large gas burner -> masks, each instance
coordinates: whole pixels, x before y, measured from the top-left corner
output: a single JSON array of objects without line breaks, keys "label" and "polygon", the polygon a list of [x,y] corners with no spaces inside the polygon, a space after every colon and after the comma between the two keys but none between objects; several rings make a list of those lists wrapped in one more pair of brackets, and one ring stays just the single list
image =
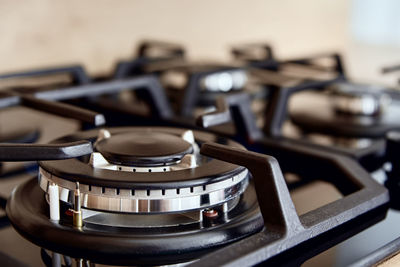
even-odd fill
[{"label": "large gas burner", "polygon": [[[76,157],[39,162],[39,187],[33,179],[23,185],[16,194],[12,202],[21,207],[13,208],[12,221],[23,223],[17,227],[24,236],[43,247],[77,258],[84,257],[93,261],[115,264],[145,264],[149,263],[166,264],[184,262],[197,257],[208,250],[244,237],[261,230],[263,222],[259,209],[253,184],[249,179],[249,171],[243,167],[201,155],[198,147],[207,142],[215,142],[236,148],[245,149],[241,145],[231,140],[219,137],[210,133],[174,128],[152,127],[126,127],[84,131],[63,137],[52,142],[48,147],[61,146],[67,144],[92,145],[92,151],[79,153],[75,151]],[[75,148],[68,148],[65,153],[71,153]],[[146,254],[140,251],[146,246]],[[100,242],[102,246],[92,246]],[[18,219],[21,215],[26,219]],[[116,252],[120,256],[115,258]]]},{"label": "large gas burner", "polygon": [[[83,199],[81,205],[86,209],[120,212],[146,213],[163,212],[177,212],[208,208],[217,205],[227,204],[229,200],[239,197],[244,191],[248,184],[248,173],[246,169],[200,156],[196,141],[201,143],[209,140],[210,136],[198,134],[196,139],[193,132],[166,128],[119,128],[107,130],[85,132],[85,136],[69,136],[62,139],[75,140],[95,140],[94,145],[95,152],[91,154],[89,162],[77,159],[71,159],[63,161],[48,161],[40,163],[40,187],[48,193],[50,183],[54,183],[60,187],[60,200],[71,203],[73,193],[76,187],[76,182],[80,183],[79,188]],[[234,146],[241,146],[231,141],[226,141]]]}]

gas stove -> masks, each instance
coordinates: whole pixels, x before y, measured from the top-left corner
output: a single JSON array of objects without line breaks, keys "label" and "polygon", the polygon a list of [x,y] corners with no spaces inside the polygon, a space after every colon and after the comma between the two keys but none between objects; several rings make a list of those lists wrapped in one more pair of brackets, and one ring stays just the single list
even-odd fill
[{"label": "gas stove", "polygon": [[[360,265],[378,262],[396,252],[396,242],[372,252],[400,235],[395,229],[391,230],[392,239],[377,242],[359,253],[345,254],[342,249],[349,245],[358,246],[357,238],[376,232],[376,226],[398,223],[398,174],[397,161],[400,142],[396,120],[397,109],[396,91],[352,82],[346,77],[340,57],[336,54],[288,60],[276,59],[271,47],[266,44],[239,46],[232,50],[238,62],[231,64],[198,64],[187,60],[182,46],[161,42],[145,42],[139,46],[138,57],[118,63],[115,73],[108,76],[89,78],[82,67],[76,66],[53,68],[0,75],[0,82],[5,81],[0,100],[1,112],[29,110],[37,115],[34,123],[53,119],[58,128],[44,138],[13,142],[4,140],[0,145],[0,159],[4,165],[14,162],[31,167],[7,177],[12,186],[4,185],[4,195],[10,195],[10,187],[16,186],[9,198],[1,201],[8,217],[3,217],[1,234],[13,245],[0,247],[2,261],[15,266],[91,266],[95,265],[164,266],[291,266],[320,264],[332,246],[343,263]],[[13,116],[22,130],[26,123],[17,111]],[[320,64],[319,60],[327,58],[330,64]],[[331,265],[340,260],[330,258]],[[325,199],[324,192],[332,195]]]}]

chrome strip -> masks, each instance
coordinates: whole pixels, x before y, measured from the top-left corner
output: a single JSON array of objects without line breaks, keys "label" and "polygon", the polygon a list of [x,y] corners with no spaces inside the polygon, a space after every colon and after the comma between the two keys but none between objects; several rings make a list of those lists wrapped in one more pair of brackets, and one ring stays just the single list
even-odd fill
[{"label": "chrome strip", "polygon": [[[240,173],[222,181],[205,185],[185,188],[167,189],[163,190],[159,189],[155,190],[141,190],[118,188],[109,188],[80,184],[81,200],[81,204],[83,208],[98,210],[115,212],[140,213],[178,212],[201,209],[221,204],[239,196],[244,192],[248,185],[248,170],[246,169]],[[60,200],[71,203],[72,199],[68,197],[75,188],[75,182],[70,181],[56,176],[40,168],[39,173],[39,184],[42,190],[48,193],[48,184],[52,182],[59,186],[60,194]]]}]

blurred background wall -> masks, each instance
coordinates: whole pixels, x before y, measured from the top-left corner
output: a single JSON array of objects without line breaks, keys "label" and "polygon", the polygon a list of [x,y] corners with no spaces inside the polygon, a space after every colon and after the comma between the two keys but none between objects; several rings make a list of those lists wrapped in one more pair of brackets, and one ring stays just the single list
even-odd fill
[{"label": "blurred background wall", "polygon": [[[400,36],[377,42],[384,27],[390,24],[397,32],[399,28],[388,19],[387,11],[393,10],[393,5],[398,6],[395,0],[370,1],[320,0],[308,0],[300,1],[288,0],[274,1],[270,0],[236,1],[229,0],[215,1],[210,0],[196,1],[171,0],[167,1],[150,0],[146,1],[119,0],[61,1],[43,0],[39,1],[19,0],[1,0],[0,5],[0,72],[5,72],[49,65],[57,65],[71,63],[83,63],[90,73],[103,73],[111,70],[116,59],[130,57],[133,53],[135,44],[143,38],[154,38],[180,42],[187,46],[190,57],[195,59],[214,58],[223,60],[229,58],[228,47],[233,44],[260,41],[269,41],[274,46],[278,56],[286,57],[323,51],[341,51],[346,57],[346,62],[353,76],[373,78],[382,64],[400,62],[399,43]],[[383,36],[393,34],[390,28],[385,30]],[[370,33],[376,31],[379,36],[370,37]],[[398,13],[391,11],[392,17]]]},{"label": "blurred background wall", "polygon": [[345,0],[333,1],[310,0],[304,1],[232,1],[228,0],[218,1],[207,0],[203,1],[185,1],[181,0],[159,1],[155,0],[143,1],[124,0],[120,1],[102,0],[78,1],[58,1],[44,0],[40,1],[2,0],[0,4],[0,71],[5,71],[41,65],[75,62],[84,62],[90,72],[98,72],[109,71],[115,58],[131,56],[135,43],[144,38],[157,38],[180,42],[188,46],[190,56],[197,58],[226,58],[228,54],[227,48],[232,44],[251,41],[271,41],[281,55],[298,54],[317,50],[343,49],[347,36],[346,29],[349,8]]},{"label": "blurred background wall", "polygon": [[196,1],[171,0],[167,1],[147,0],[149,1],[127,0],[52,1],[48,0],[35,1],[25,0],[1,0],[0,5],[0,72],[5,72],[49,65],[57,65],[71,63],[83,63],[90,73],[104,73],[111,70],[116,59],[131,56],[138,41],[144,38],[154,38],[180,42],[187,46],[190,58],[199,59],[210,58],[229,59],[228,47],[233,44],[260,41],[267,41],[274,45],[278,56],[285,57],[333,50],[342,52],[346,57],[346,62],[353,77],[360,78],[379,79],[378,70],[383,64],[400,62],[400,35],[393,37],[400,30],[400,20],[397,15],[400,3],[395,0],[355,0],[351,1],[307,0],[302,1],[288,0],[275,1],[269,0],[256,0],[248,1],[230,0],[214,1],[210,0]]}]

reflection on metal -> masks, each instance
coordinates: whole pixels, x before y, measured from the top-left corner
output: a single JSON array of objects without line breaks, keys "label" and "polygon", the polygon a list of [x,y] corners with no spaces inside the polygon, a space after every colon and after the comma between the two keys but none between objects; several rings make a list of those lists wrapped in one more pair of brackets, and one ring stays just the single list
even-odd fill
[{"label": "reflection on metal", "polygon": [[[109,188],[80,184],[81,204],[83,208],[116,212],[139,213],[172,212],[179,212],[205,208],[216,205],[219,205],[225,202],[238,197],[244,192],[248,185],[248,172],[246,168],[243,171],[229,179],[214,183],[204,185],[185,188],[150,190],[141,189]],[[48,194],[48,183],[56,183],[60,189],[60,200],[66,202],[70,203],[70,195],[76,194],[75,183],[50,174],[44,170],[40,168],[39,185]]]},{"label": "reflection on metal", "polygon": [[369,85],[356,84],[344,83],[338,83],[331,86],[331,96],[330,98],[333,109],[337,112],[346,114],[355,115],[376,116],[382,114],[387,108],[391,102],[391,97],[387,94],[382,92],[382,88],[378,87],[374,87]]},{"label": "reflection on metal", "polygon": [[247,75],[245,71],[241,70],[235,70],[229,71],[219,72],[207,75],[202,79],[201,84],[204,89],[208,91],[215,92],[227,92],[233,90],[238,90],[244,87],[247,81]]},{"label": "reflection on metal", "polygon": [[[168,227],[196,224],[203,220],[203,210],[199,210],[179,213],[157,214],[141,214],[113,213],[82,209],[83,219],[87,227],[94,226],[100,227],[123,228],[145,228]],[[235,208],[238,203],[240,198],[236,198],[214,207],[213,209],[228,212]]]}]

